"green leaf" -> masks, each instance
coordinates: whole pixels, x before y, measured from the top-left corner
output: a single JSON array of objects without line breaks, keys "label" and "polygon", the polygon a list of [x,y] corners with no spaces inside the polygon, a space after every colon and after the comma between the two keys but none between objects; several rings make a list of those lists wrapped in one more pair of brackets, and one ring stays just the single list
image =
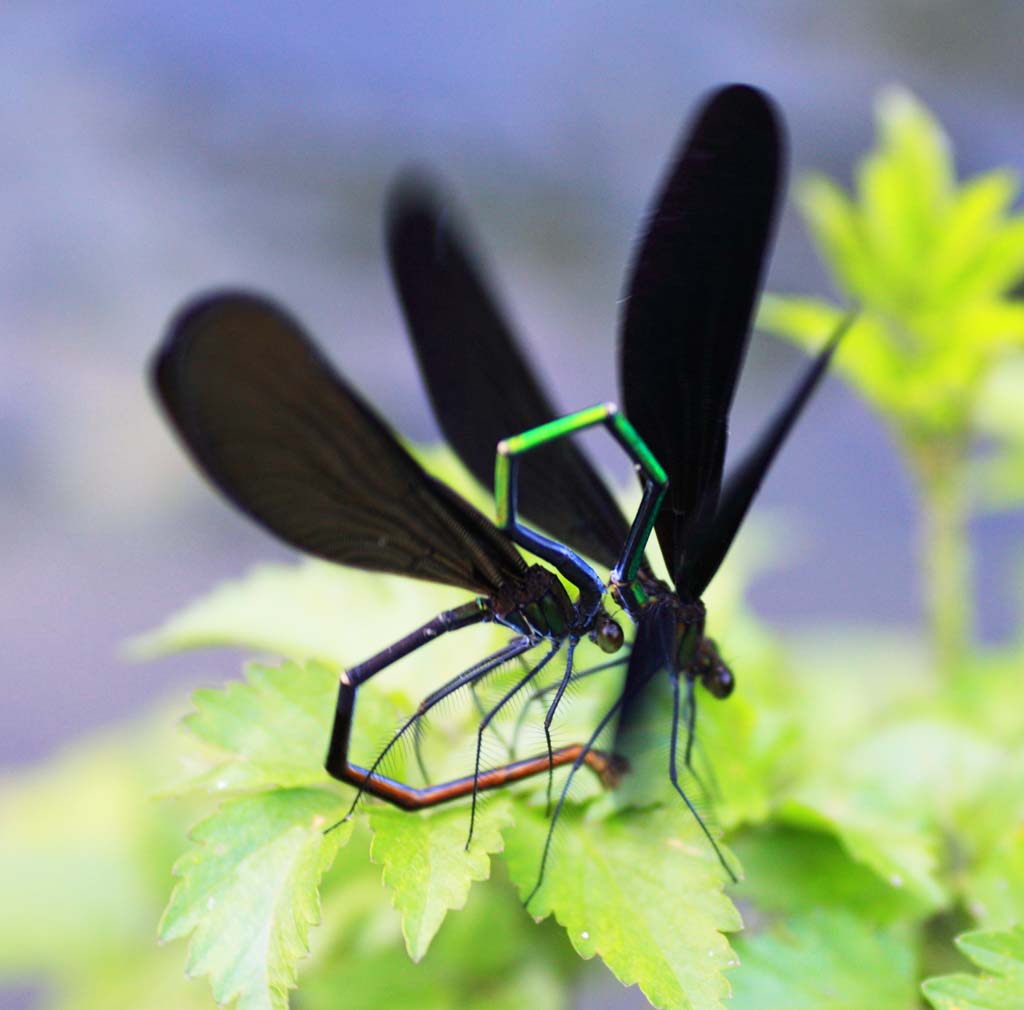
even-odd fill
[{"label": "green leaf", "polygon": [[928,299],[933,291],[929,270],[921,264],[927,261],[953,194],[954,178],[948,142],[937,122],[909,93],[896,87],[883,91],[877,104],[879,145],[858,167],[859,220],[876,280],[870,298],[876,305],[897,311],[915,306]]},{"label": "green leaf", "polygon": [[831,180],[821,175],[810,174],[797,183],[795,191],[798,203],[816,239],[846,287],[860,298],[869,298],[874,282],[873,273],[863,242],[855,206],[844,191]]},{"label": "green leaf", "polygon": [[[624,985],[636,984],[655,1008],[721,1010],[730,988],[722,972],[736,963],[724,933],[741,928],[740,915],[722,890],[724,873],[700,828],[680,803],[677,807],[620,814],[602,821],[587,820],[578,809],[564,809],[542,885],[529,903],[528,910],[539,919],[553,913],[582,958],[598,955]],[[549,823],[540,811],[520,814],[515,830],[506,833],[507,860],[511,876],[525,901],[536,883]]]},{"label": "green leaf", "polygon": [[384,884],[392,891],[392,902],[402,917],[402,929],[409,955],[415,963],[421,960],[449,910],[464,908],[472,882],[486,880],[490,875],[490,855],[503,849],[502,829],[512,823],[511,801],[503,797],[478,807],[472,846],[465,849],[470,814],[466,806],[420,815],[377,806],[370,812],[370,824],[373,835],[371,858],[383,866]]},{"label": "green leaf", "polygon": [[899,927],[881,928],[838,909],[793,916],[766,932],[738,938],[736,943],[742,966],[732,977],[733,995],[729,1010],[882,1010],[912,1010],[916,1006],[915,959],[907,930]]},{"label": "green leaf", "polygon": [[950,898],[938,877],[937,839],[918,825],[891,816],[888,812],[872,808],[870,800],[865,801],[831,791],[826,779],[815,788],[801,792],[799,801],[792,801],[781,808],[780,815],[785,822],[800,828],[833,831],[852,858],[866,866],[894,887],[907,889],[913,902],[931,911],[946,906]]},{"label": "green leaf", "polygon": [[50,765],[14,776],[7,774],[0,790],[0,878],[6,913],[0,917],[0,970],[7,973],[76,972],[142,932],[151,933],[161,900],[159,880],[173,863],[173,834],[168,838],[167,825],[149,821],[148,777],[158,773],[147,746],[164,742],[153,724],[149,734],[100,735],[70,748]]},{"label": "green leaf", "polygon": [[1007,288],[1005,271],[994,273],[985,262],[991,254],[993,237],[1000,231],[1002,218],[1008,211],[1016,195],[1017,183],[1011,172],[993,171],[973,179],[962,187],[931,253],[935,288],[947,291],[950,298],[960,299],[1001,294]]},{"label": "green leaf", "polygon": [[801,727],[801,757],[805,760],[804,781],[819,767],[855,763],[847,759],[848,749],[886,725],[894,711],[901,711],[934,693],[934,673],[926,644],[919,635],[894,629],[817,622],[813,627],[788,634],[785,645],[782,692],[776,687],[774,704],[785,709]]},{"label": "green leaf", "polygon": [[[278,668],[254,664],[246,668],[246,679],[219,690],[200,689],[192,696],[196,710],[184,720],[197,745],[193,773],[164,793],[181,796],[203,791],[221,795],[271,788],[330,785],[342,788],[323,770],[337,698],[338,676],[335,670],[314,661],[303,666],[288,661]],[[396,704],[380,683],[364,685],[359,694],[357,726],[353,742],[356,760],[362,756],[359,751],[393,730],[400,711],[408,706]]]},{"label": "green leaf", "polygon": [[1007,834],[1000,845],[983,854],[967,872],[963,885],[964,894],[969,911],[978,923],[988,926],[1007,926],[1020,920],[1024,902],[1024,818]]},{"label": "green leaf", "polygon": [[338,690],[338,673],[322,664],[285,663],[278,668],[252,664],[246,671],[246,681],[229,683],[223,690],[199,690],[192,695],[196,711],[186,717],[185,726],[197,738],[229,754],[227,761],[219,761],[214,768],[191,783],[192,788],[205,788],[215,792],[324,784],[331,782],[323,767]]},{"label": "green leaf", "polygon": [[[978,925],[991,930],[1005,928],[1019,922],[1024,908],[1024,755],[1019,752],[1019,730],[1011,743],[1011,750],[995,771],[982,780],[957,820],[955,833],[962,868],[958,878],[965,904]],[[1013,670],[1019,682],[1019,659]]]},{"label": "green leaf", "polygon": [[963,934],[956,941],[961,950],[978,966],[992,973],[1017,976],[1024,975],[1024,925],[1002,931],[976,931]]},{"label": "green leaf", "polygon": [[237,1010],[287,1010],[287,991],[296,985],[296,962],[307,953],[309,926],[319,921],[318,883],[340,845],[348,841],[352,828],[348,821],[325,835],[324,830],[343,814],[337,795],[317,789],[278,790],[230,801],[193,830],[194,845],[174,866],[180,878],[159,926],[162,941],[191,935],[187,968],[190,975],[209,975],[216,1000],[222,1003],[238,998]]},{"label": "green leaf", "polygon": [[1002,217],[1009,212],[1017,195],[1018,183],[1013,173],[1007,170],[994,170],[978,176],[964,183],[955,195],[938,244],[933,251],[932,265],[940,271],[942,283],[953,282],[957,275],[1000,226]]},{"label": "green leaf", "polygon": [[[836,366],[896,427],[920,475],[932,468],[964,465],[976,408],[986,376],[1011,349],[1024,347],[1024,309],[1011,293],[1024,276],[1024,216],[1010,212],[1019,183],[1013,173],[1000,169],[957,185],[949,141],[932,115],[909,92],[894,88],[881,93],[877,109],[877,141],[856,169],[856,194],[852,198],[832,181],[816,175],[799,182],[796,191],[805,219],[845,300],[852,301],[861,313],[837,356]],[[763,326],[806,347],[820,346],[839,307],[811,299],[766,297],[758,320]],[[997,469],[993,478],[1004,496],[1023,494],[1019,483]]]},{"label": "green leaf", "polygon": [[925,981],[922,986],[923,993],[936,1010],[1018,1010],[1024,1003],[1024,927],[1018,926],[1005,931],[963,933],[956,941],[959,948],[987,974],[979,975],[960,973],[932,978]]},{"label": "green leaf", "polygon": [[742,834],[731,841],[731,847],[743,863],[746,876],[736,894],[737,898],[754,903],[759,911],[779,915],[803,914],[822,909],[843,910],[859,918],[885,925],[927,915],[932,905],[904,887],[895,887],[864,864],[855,860],[832,834],[773,825]]},{"label": "green leaf", "polygon": [[832,767],[823,767],[819,775],[798,787],[782,813],[785,819],[796,826],[834,830],[854,859],[861,861],[894,886],[905,888],[924,904],[937,909],[948,901],[947,888],[939,881],[938,845],[941,835],[953,829],[979,788],[1006,758],[1002,750],[977,734],[949,722],[921,718],[881,729],[844,751]]},{"label": "green leaf", "polygon": [[[863,307],[846,335],[835,359],[835,369],[846,376],[862,394],[885,414],[901,416],[907,412],[906,402],[908,383],[914,383],[914,374],[908,372],[908,356],[893,342],[891,333],[884,322]],[[843,310],[820,299],[778,296],[766,294],[761,301],[757,326],[784,337],[813,352],[818,350],[843,317]]]},{"label": "green leaf", "polygon": [[1015,355],[1002,363],[989,375],[979,396],[975,418],[980,430],[994,441],[997,447],[983,458],[973,461],[974,479],[981,505],[994,509],[1005,508],[1024,499],[1024,355]]},{"label": "green leaf", "polygon": [[[373,573],[361,573],[313,559],[293,564],[263,564],[194,601],[154,631],[130,641],[129,652],[143,659],[191,649],[219,646],[237,647],[305,661],[312,658],[343,666],[361,661],[448,606],[466,602],[466,591],[424,585],[413,580]],[[444,654],[443,638],[430,651],[439,660]]]},{"label": "green leaf", "polygon": [[346,994],[348,1005],[404,1010],[491,1010],[502,1009],[556,1010],[566,1005],[567,989],[582,967],[553,923],[536,925],[526,916],[516,895],[502,878],[485,888],[472,888],[465,909],[447,917],[426,958],[415,965],[406,954],[398,915],[382,897],[380,887],[348,886],[332,889],[333,869],[325,881],[324,922],[344,924],[329,937],[318,937],[321,954],[303,979],[302,1002],[306,1008],[336,1007],[340,994]]},{"label": "green leaf", "polygon": [[844,780],[865,793],[870,793],[874,807],[910,818],[928,819],[944,827],[955,825],[959,811],[1010,755],[975,729],[961,726],[951,720],[928,718],[905,718],[897,724],[883,727],[867,736],[842,758],[841,767]]}]

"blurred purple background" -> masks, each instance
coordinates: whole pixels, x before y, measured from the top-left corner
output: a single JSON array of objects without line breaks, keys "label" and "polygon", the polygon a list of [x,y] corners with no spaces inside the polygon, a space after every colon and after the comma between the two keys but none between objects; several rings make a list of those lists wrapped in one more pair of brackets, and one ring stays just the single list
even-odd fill
[{"label": "blurred purple background", "polygon": [[[801,0],[756,4],[526,2],[508,5],[406,2],[387,11],[345,3],[6,2],[0,13],[0,90],[3,114],[0,384],[0,632],[4,710],[0,765],[41,759],[62,740],[142,708],[147,700],[212,668],[235,672],[232,659],[128,664],[116,657],[118,645],[220,580],[283,551],[223,505],[196,476],[157,417],[143,381],[145,362],[173,309],[196,290],[230,282],[266,289],[294,308],[356,383],[405,434],[425,441],[436,437],[387,278],[380,237],[382,195],[398,169],[411,160],[431,165],[449,180],[497,270],[504,293],[566,410],[614,395],[614,332],[621,279],[638,221],[684,118],[706,88],[735,78],[757,83],[776,95],[790,122],[793,173],[820,168],[848,180],[850,167],[872,140],[872,101],[882,84],[901,81],[916,91],[950,129],[964,173],[999,164],[1022,166],[1024,6],[1009,0],[964,4],[869,0],[841,6]],[[792,564],[759,580],[752,597],[761,613],[784,624],[831,620],[913,623],[921,610],[913,565],[914,497],[884,430],[851,393],[832,379],[809,413],[759,500],[793,523]],[[1007,635],[1016,616],[1010,562],[1024,526],[1019,516],[987,520],[976,529],[986,637]],[[733,446],[742,445],[800,365],[796,352],[759,335],[754,342],[734,421]],[[787,209],[769,280],[775,290],[824,291],[827,284],[796,215]]]}]

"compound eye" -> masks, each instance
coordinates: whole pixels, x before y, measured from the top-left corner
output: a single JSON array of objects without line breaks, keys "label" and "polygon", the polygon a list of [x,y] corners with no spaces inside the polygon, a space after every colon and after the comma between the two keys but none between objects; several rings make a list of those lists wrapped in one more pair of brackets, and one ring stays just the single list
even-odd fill
[{"label": "compound eye", "polygon": [[718,699],[727,698],[733,691],[735,684],[735,679],[728,667],[723,664],[719,664],[702,675],[702,683],[712,696]]},{"label": "compound eye", "polygon": [[596,641],[599,647],[606,653],[616,653],[624,644],[624,634],[619,624],[610,619],[601,623],[596,635]]}]

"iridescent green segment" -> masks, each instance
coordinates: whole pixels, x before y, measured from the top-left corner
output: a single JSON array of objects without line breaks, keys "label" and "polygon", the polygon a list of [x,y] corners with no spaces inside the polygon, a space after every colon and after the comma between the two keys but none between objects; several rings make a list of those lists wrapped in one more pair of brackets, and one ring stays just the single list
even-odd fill
[{"label": "iridescent green segment", "polygon": [[503,529],[509,527],[510,515],[512,507],[511,470],[511,457],[501,449],[507,445],[507,441],[499,444],[496,460],[495,473],[496,525]]},{"label": "iridescent green segment", "polygon": [[666,489],[667,478],[664,470],[631,424],[612,403],[602,403],[570,414],[504,440],[498,445],[495,473],[496,518],[498,526],[507,530],[516,530],[520,528],[515,516],[518,456],[560,439],[599,425],[604,425],[642,472],[644,479],[644,496],[624,545],[620,561],[611,574],[611,581],[623,589],[630,588],[637,604],[644,602],[645,595],[639,586],[633,586],[649,538]]},{"label": "iridescent green segment", "polygon": [[645,549],[667,489],[667,476],[664,470],[630,422],[617,410],[612,419],[612,430],[617,439],[646,474],[644,497],[630,530],[620,563],[612,573],[612,582],[628,585],[631,589],[634,604],[639,606],[646,602],[646,594],[635,582],[637,572],[642,561]]},{"label": "iridescent green segment", "polygon": [[667,476],[664,470],[627,418],[616,410],[612,418],[612,423],[615,431],[621,435],[621,440],[627,445],[636,461],[651,478],[655,483],[662,484],[667,483]]},{"label": "iridescent green segment", "polygon": [[618,416],[617,408],[611,404],[599,404],[576,412],[538,426],[523,433],[511,437],[503,441],[504,452],[499,447],[499,453],[510,455],[519,455],[582,430],[604,423],[611,416]]},{"label": "iridescent green segment", "polygon": [[[620,601],[627,611],[634,613],[646,604],[650,598],[639,582],[632,580],[624,580],[620,583],[614,583]],[[637,555],[636,566],[638,567],[641,555]]]}]

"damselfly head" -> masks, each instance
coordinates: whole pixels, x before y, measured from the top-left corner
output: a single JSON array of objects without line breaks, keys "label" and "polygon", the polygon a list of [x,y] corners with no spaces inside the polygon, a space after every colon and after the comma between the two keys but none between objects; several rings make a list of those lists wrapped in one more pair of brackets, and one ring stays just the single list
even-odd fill
[{"label": "damselfly head", "polygon": [[591,638],[603,652],[611,654],[619,651],[624,643],[624,634],[620,625],[609,615],[605,613],[598,617],[596,624],[591,634]]},{"label": "damselfly head", "polygon": [[692,675],[699,678],[707,691],[716,698],[723,699],[731,694],[735,685],[735,679],[730,669],[721,658],[714,640],[704,636],[699,645],[696,657],[691,667]]}]

